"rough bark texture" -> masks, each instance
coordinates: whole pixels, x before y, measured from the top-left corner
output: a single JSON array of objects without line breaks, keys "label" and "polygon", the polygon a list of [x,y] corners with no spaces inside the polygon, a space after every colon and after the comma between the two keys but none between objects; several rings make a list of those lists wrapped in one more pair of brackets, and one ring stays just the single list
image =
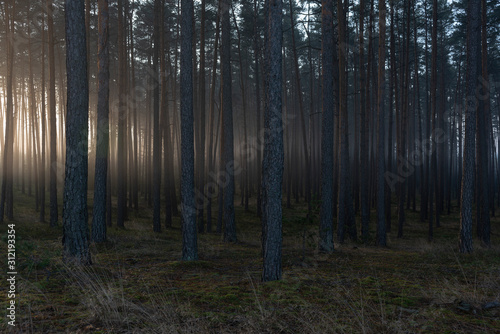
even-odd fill
[{"label": "rough bark texture", "polygon": [[480,74],[481,34],[481,0],[469,0],[467,14],[467,63],[466,96],[465,125],[465,131],[463,165],[462,181],[461,200],[461,213],[459,239],[459,249],[461,253],[469,253],[473,251],[472,236],[472,208],[474,192],[475,165],[475,143],[476,115],[478,104],[476,93],[477,79]]},{"label": "rough bark texture", "polygon": [[333,52],[334,48],[333,17],[333,0],[323,0],[322,5],[322,68],[323,72],[322,79],[322,89],[323,87],[322,98],[323,107],[322,114],[321,153],[321,205],[319,234],[320,238],[319,245],[320,251],[331,252],[334,250],[333,232],[333,135],[333,119],[334,109],[333,86]]},{"label": "rough bark texture", "polygon": [[339,182],[338,223],[337,234],[339,242],[344,242],[345,230],[347,229],[349,236],[352,240],[356,240],[357,236],[355,222],[353,201],[352,194],[351,177],[349,151],[348,117],[349,118],[347,106],[347,83],[346,62],[347,64],[345,41],[346,31],[345,26],[346,22],[343,1],[337,0],[337,11],[339,19],[339,63],[339,93],[338,97],[339,101],[340,125],[340,165]]},{"label": "rough bark texture", "polygon": [[158,75],[158,61],[160,49],[160,35],[159,31],[160,17],[160,0],[155,0],[154,5],[154,9],[155,13],[154,18],[154,30],[153,39],[154,43],[153,66],[152,72],[153,76],[153,83],[154,87],[153,92],[154,97],[153,110],[153,232],[161,232],[161,222],[160,218],[161,174],[160,168],[161,163],[160,136],[160,120],[159,115],[160,101]]},{"label": "rough bark texture", "polygon": [[231,5],[231,0],[221,0],[222,26],[222,50],[221,54],[222,78],[222,117],[223,133],[222,137],[223,151],[223,163],[221,167],[221,171],[227,178],[227,184],[224,188],[223,198],[224,204],[224,240],[227,242],[233,242],[237,241],[236,232],[234,208],[234,158],[233,121],[232,98],[232,92],[231,88],[232,84],[231,67],[231,58],[230,19],[229,12]]},{"label": "rough bark texture", "polygon": [[481,20],[482,40],[482,80],[487,82],[482,82],[481,86],[482,94],[485,98],[481,102],[480,107],[476,115],[479,139],[479,151],[476,153],[479,155],[480,163],[476,165],[481,169],[478,173],[479,181],[481,184],[479,188],[480,193],[478,207],[480,211],[480,222],[478,222],[478,235],[483,246],[490,247],[490,242],[491,226],[489,208],[490,210],[490,196],[489,189],[490,183],[489,166],[489,150],[488,139],[490,131],[487,125],[489,119],[491,123],[490,106],[490,88],[488,80],[487,27],[487,5],[486,0],[481,0],[481,6],[482,16]]},{"label": "rough bark texture", "polygon": [[376,243],[380,246],[386,246],[386,224],[384,196],[385,188],[385,144],[384,139],[385,135],[384,108],[385,65],[385,34],[386,30],[385,17],[386,12],[385,0],[379,0],[379,57],[378,80],[378,125],[377,130],[378,134],[377,149],[377,232]]},{"label": "rough bark texture", "polygon": [[303,152],[303,159],[305,163],[304,193],[304,197],[308,204],[308,213],[310,216],[312,210],[311,201],[311,163],[309,157],[309,151],[307,138],[305,108],[304,110],[303,93],[300,73],[299,60],[296,43],[295,32],[295,22],[293,8],[293,1],[290,1],[290,12],[289,10],[291,25],[292,48],[294,61],[294,70],[296,86],[296,92],[298,99],[300,115],[300,121]]},{"label": "rough bark texture", "polygon": [[369,229],[370,215],[369,192],[369,182],[368,177],[369,173],[368,158],[368,130],[369,126],[368,121],[366,103],[366,92],[365,88],[366,74],[364,59],[364,21],[365,1],[361,0],[360,5],[360,20],[359,41],[360,45],[359,50],[360,74],[360,155],[360,197],[361,219],[361,234],[364,241],[368,240],[370,236]]},{"label": "rough bark texture", "polygon": [[108,42],[109,38],[109,23],[108,0],[99,0],[98,5],[99,16],[98,27],[98,91],[97,114],[97,138],[94,189],[94,198],[92,228],[92,241],[97,242],[102,242],[106,241],[106,224],[107,202],[107,194],[108,190],[107,185],[109,141],[109,46]]},{"label": "rough bark texture", "polygon": [[[403,84],[401,115],[400,133],[400,137],[398,141],[398,172],[403,170],[403,160],[406,160],[406,142],[407,134],[410,130],[408,124],[409,94],[409,78],[410,74],[409,57],[410,49],[409,51],[410,35],[410,15],[411,1],[406,1],[405,5],[407,13],[406,18],[406,28],[404,42],[404,71],[402,80]],[[404,205],[405,203],[405,189],[407,181],[406,177],[399,183],[398,214],[398,231],[397,238],[403,238],[403,230],[405,219]]]},{"label": "rough bark texture", "polygon": [[198,158],[197,156],[198,164],[198,192],[203,195],[202,203],[198,207],[197,220],[198,218],[198,232],[203,233],[205,229],[204,213],[205,201],[205,157],[206,143],[205,132],[206,126],[205,122],[206,116],[205,71],[205,23],[206,1],[202,0],[201,7],[201,17],[200,40],[200,62],[199,85],[199,101],[200,109],[199,132]]},{"label": "rough bark texture", "polygon": [[172,228],[172,197],[173,199],[172,193],[175,183],[173,180],[174,171],[173,162],[173,152],[171,142],[171,131],[169,105],[167,90],[167,83],[166,66],[167,62],[166,57],[166,52],[165,37],[163,23],[164,11],[165,5],[163,0],[161,1],[160,18],[160,43],[161,47],[160,58],[161,86],[161,121],[163,132],[164,162],[163,174],[164,178],[165,208],[165,228]]},{"label": "rough bark texture", "polygon": [[65,260],[84,265],[92,263],[89,248],[89,234],[87,222],[88,216],[87,210],[88,138],[88,90],[85,29],[84,2],[77,0],[66,0],[65,4],[66,22],[66,37],[67,96],[66,143],[65,183],[63,201],[63,241],[64,249],[63,256]]},{"label": "rough bark texture", "polygon": [[126,91],[126,79],[127,71],[125,32],[125,21],[123,17],[123,7],[127,0],[118,2],[118,50],[119,76],[118,80],[119,96],[118,121],[117,165],[120,167],[117,170],[117,226],[123,229],[126,216],[126,195],[127,190],[126,185],[127,170],[126,155],[126,124],[127,114]]},{"label": "rough bark texture", "polygon": [[[431,57],[431,78],[430,99],[431,105],[430,116],[432,128],[432,134],[434,134],[436,130],[437,120],[436,121],[437,93],[437,54],[438,50],[437,41],[437,0],[433,0],[433,5],[432,44]],[[434,212],[436,216],[436,222],[438,222],[439,209],[438,206],[438,185],[437,155],[438,145],[433,136],[432,146],[430,176],[429,209],[429,241],[433,238],[431,231],[432,229],[434,218]],[[434,201],[434,196],[436,197],[436,201]]]},{"label": "rough bark texture", "polygon": [[[254,23],[253,32],[253,52],[254,62],[255,84],[256,111],[257,123],[256,133],[260,135],[261,125],[261,104],[260,85],[259,48],[259,37],[257,25],[258,5],[258,1],[254,0],[253,25]],[[262,191],[261,187],[262,181],[262,174],[261,170],[262,164],[262,151],[258,145],[257,164],[257,216],[260,217],[262,216]]]},{"label": "rough bark texture", "polygon": [[267,70],[267,100],[265,112],[265,144],[263,162],[262,190],[263,194],[262,203],[263,239],[263,268],[262,281],[281,280],[282,270],[282,208],[281,204],[282,198],[281,188],[282,184],[284,159],[283,144],[282,113],[282,22],[282,0],[268,0],[267,59],[268,63]]},{"label": "rough bark texture", "polygon": [[5,126],[6,126],[3,158],[2,185],[0,199],[0,222],[3,222],[4,214],[11,220],[13,219],[13,148],[14,138],[13,133],[14,129],[13,114],[13,87],[14,49],[11,34],[13,31],[7,3],[5,5],[6,10],[5,17],[7,17],[5,24],[8,38],[6,40],[7,48],[7,74],[6,83],[7,89]]},{"label": "rough bark texture", "polygon": [[[216,116],[215,111],[215,99],[216,75],[219,44],[220,26],[220,10],[218,10],[217,15],[215,32],[214,53],[211,73],[210,104],[210,113],[209,138],[208,160],[209,160],[208,167],[208,172],[213,173],[216,155],[215,153],[217,145],[216,140],[214,144],[214,124]],[[207,211],[207,232],[212,232],[212,200],[216,191],[214,182],[207,187],[207,191],[211,194],[208,196]]]},{"label": "rough bark texture", "polygon": [[193,0],[182,0],[181,5],[181,51],[180,64],[181,68],[180,87],[181,102],[180,106],[181,116],[181,211],[183,241],[182,254],[182,259],[187,261],[198,260],[197,245],[196,212],[194,193],[194,131],[193,126],[194,122],[193,111],[193,88],[192,49],[193,29],[192,25],[193,19]]}]

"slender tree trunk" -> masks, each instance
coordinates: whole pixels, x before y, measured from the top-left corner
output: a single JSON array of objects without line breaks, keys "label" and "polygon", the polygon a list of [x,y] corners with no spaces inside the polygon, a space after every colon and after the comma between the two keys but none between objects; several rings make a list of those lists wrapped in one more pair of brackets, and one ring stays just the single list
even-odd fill
[{"label": "slender tree trunk", "polygon": [[234,160],[233,119],[232,96],[231,54],[230,23],[229,11],[231,6],[231,0],[221,0],[222,36],[221,64],[222,70],[222,139],[222,147],[223,163],[221,167],[227,178],[226,186],[224,188],[223,198],[224,204],[224,240],[227,242],[234,242],[237,240],[236,235],[236,230],[234,208]]},{"label": "slender tree trunk", "polygon": [[123,14],[124,1],[118,1],[118,61],[119,65],[118,86],[119,101],[118,116],[118,132],[117,163],[119,167],[117,170],[117,221],[117,226],[124,229],[124,222],[126,218],[126,195],[127,190],[126,183],[127,172],[126,157],[126,123],[127,113],[126,90],[126,78],[127,64],[126,57],[125,24]]},{"label": "slender tree trunk", "polygon": [[202,203],[198,203],[198,211],[197,215],[198,221],[198,231],[202,234],[205,230],[204,212],[205,202],[205,153],[206,147],[205,143],[206,115],[205,76],[205,23],[206,1],[202,0],[201,7],[201,17],[200,40],[200,62],[199,85],[198,94],[199,92],[200,113],[199,126],[197,167],[198,165],[198,189],[199,193],[202,197]]},{"label": "slender tree trunk", "polygon": [[350,171],[348,132],[347,88],[346,62],[345,38],[346,34],[345,29],[345,18],[343,0],[338,0],[337,4],[339,40],[339,92],[340,134],[340,174],[339,197],[338,208],[339,206],[337,236],[340,243],[343,243],[344,239],[345,228],[347,228],[349,235],[352,240],[356,240],[356,234],[354,218],[354,210],[352,198],[352,189]]},{"label": "slender tree trunk", "polygon": [[267,87],[265,117],[265,146],[263,164],[263,176],[262,180],[263,198],[262,222],[263,226],[262,238],[263,242],[263,271],[262,278],[263,282],[281,279],[282,271],[282,188],[283,166],[284,162],[283,145],[282,116],[282,6],[281,0],[267,0],[268,6],[267,53],[268,69]]},{"label": "slender tree trunk", "polygon": [[[400,135],[401,135],[398,145],[398,173],[402,175],[403,169],[403,161],[407,161],[406,156],[406,141],[407,131],[409,130],[407,117],[409,106],[409,78],[410,74],[409,65],[409,54],[410,32],[410,15],[411,1],[407,1],[410,3],[405,3],[405,7],[407,8],[406,17],[406,29],[405,42],[404,63],[404,77],[402,97],[403,98],[402,105],[402,115]],[[403,178],[402,182],[400,182],[399,195],[398,218],[398,238],[403,237],[403,227],[405,219],[404,207],[405,187],[408,178]]]},{"label": "slender tree trunk", "polygon": [[[131,188],[131,201],[135,210],[138,210],[139,206],[138,202],[139,184],[139,164],[138,162],[140,155],[138,151],[140,146],[139,141],[140,141],[139,128],[139,121],[137,115],[138,114],[137,107],[137,101],[134,94],[132,99],[133,127],[132,137],[133,139],[133,148],[134,156],[132,156],[133,163],[132,164],[131,177],[132,181]],[[134,46],[133,25],[133,12],[129,14],[130,46],[130,50],[131,76],[132,88],[134,91],[136,87],[135,64],[135,55],[134,57],[135,50]]]},{"label": "slender tree trunk", "polygon": [[87,222],[88,218],[87,208],[88,146],[88,89],[84,8],[84,2],[76,0],[66,0],[65,4],[66,24],[67,68],[67,98],[66,142],[66,157],[63,218],[63,242],[64,248],[63,259],[82,265],[91,264],[91,256],[89,250],[89,235]]},{"label": "slender tree trunk", "polygon": [[[37,136],[39,127],[34,124],[38,124],[37,117],[36,92],[34,87],[33,72],[33,56],[31,36],[31,24],[28,24],[28,42],[29,64],[29,106],[31,119],[32,145],[32,154],[33,172],[35,195],[35,203],[36,209],[38,212],[39,202],[39,184],[38,180],[39,176],[38,171],[38,167],[39,163],[38,159],[39,151],[39,141]],[[31,18],[30,12],[28,7],[27,13],[29,23]]]},{"label": "slender tree trunk", "polygon": [[321,158],[321,202],[320,225],[319,233],[320,237],[320,251],[327,252],[332,252],[334,249],[333,232],[333,176],[332,172],[333,168],[333,118],[334,110],[333,87],[333,52],[334,48],[333,17],[333,0],[323,0],[322,5],[322,71],[322,89],[323,87],[322,97],[323,111],[322,109]]},{"label": "slender tree trunk", "polygon": [[97,141],[96,151],[94,197],[93,209],[92,232],[92,241],[97,242],[102,242],[106,241],[106,228],[107,198],[107,193],[111,191],[108,187],[108,167],[109,145],[109,43],[109,23],[108,0],[99,0],[98,4],[99,16],[98,28],[99,32],[98,53],[98,93],[97,116]]},{"label": "slender tree trunk", "polygon": [[50,226],[53,227],[57,226],[58,215],[57,192],[57,177],[56,173],[57,169],[57,144],[56,121],[55,76],[54,38],[54,30],[53,15],[52,0],[47,0],[48,24],[48,34],[49,42],[48,46],[49,60],[49,111],[50,133],[50,214]]},{"label": "slender tree trunk", "polygon": [[5,3],[5,27],[7,35],[6,41],[7,61],[7,77],[5,81],[6,85],[6,95],[5,124],[5,136],[3,156],[2,187],[0,197],[0,223],[3,223],[4,218],[4,214],[9,220],[13,220],[13,173],[14,127],[13,88],[14,49],[13,37],[14,31],[14,24],[13,13],[15,9],[14,6],[10,7],[8,3]]},{"label": "slender tree trunk", "polygon": [[360,197],[361,219],[361,233],[363,241],[367,242],[370,237],[369,225],[370,221],[369,186],[369,182],[368,177],[369,173],[368,158],[368,130],[369,126],[368,121],[366,103],[366,72],[364,52],[364,30],[365,8],[365,0],[360,0],[360,12],[359,45],[359,56],[360,88],[360,172]]},{"label": "slender tree trunk", "polygon": [[153,36],[154,42],[153,69],[152,67],[153,81],[153,99],[154,103],[153,110],[153,232],[161,232],[160,208],[161,184],[161,173],[160,126],[159,111],[160,103],[158,73],[158,61],[160,49],[160,12],[161,0],[155,0],[154,5],[154,10],[155,14],[154,19],[154,32]]},{"label": "slender tree trunk", "polygon": [[164,182],[165,204],[165,224],[166,228],[172,228],[172,190],[174,170],[173,163],[173,146],[171,146],[171,136],[170,115],[167,91],[166,60],[165,55],[168,51],[165,46],[164,25],[163,21],[165,4],[163,0],[161,1],[160,20],[160,47],[161,51],[160,58],[161,86],[161,119],[163,131],[164,166]]},{"label": "slender tree trunk", "polygon": [[310,195],[311,189],[311,171],[309,157],[309,153],[307,141],[307,134],[305,120],[305,111],[303,105],[302,87],[301,83],[299,67],[299,63],[296,44],[295,37],[295,23],[293,11],[292,0],[289,0],[290,6],[290,15],[292,35],[292,48],[294,57],[294,61],[295,75],[297,87],[297,93],[301,118],[301,123],[302,141],[304,154],[305,168],[305,198],[308,204],[308,209],[309,215],[311,212],[311,199]]},{"label": "slender tree trunk", "polygon": [[[233,19],[235,28],[237,32],[238,40],[238,46],[239,68],[240,86],[242,98],[243,118],[243,140],[245,145],[249,144],[248,143],[246,114],[247,116],[247,106],[246,99],[244,78],[243,67],[242,52],[241,47],[241,38],[240,31],[237,24],[236,17],[233,11]],[[249,167],[248,162],[249,158],[247,149],[241,149],[242,158],[243,166],[243,172],[242,179],[243,183],[242,192],[242,204],[244,205],[245,211],[248,211],[249,183]]]},{"label": "slender tree trunk", "polygon": [[481,0],[469,0],[467,12],[467,71],[466,98],[465,129],[463,171],[461,198],[461,212],[459,242],[459,249],[461,253],[471,253],[473,250],[472,237],[472,208],[474,192],[474,182],[475,144],[476,115],[478,106],[476,94],[477,79],[480,74],[481,44]]},{"label": "slender tree trunk", "polygon": [[41,68],[41,116],[40,114],[41,122],[41,156],[40,175],[39,179],[40,183],[40,213],[39,218],[40,222],[45,223],[45,210],[46,180],[45,182],[46,174],[46,162],[45,158],[46,146],[46,121],[45,88],[45,15],[42,15],[42,33],[41,31],[42,39]]},{"label": "slender tree trunk", "polygon": [[[211,75],[210,104],[209,146],[208,155],[209,161],[208,172],[212,174],[214,169],[216,156],[215,155],[215,151],[217,144],[216,142],[214,146],[214,124],[216,116],[215,113],[215,91],[217,72],[217,58],[219,40],[220,24],[220,11],[218,11],[217,14],[216,30],[215,35],[214,50],[214,54]],[[212,187],[206,190],[211,193],[208,197],[207,210],[207,232],[212,232],[212,201],[214,196],[212,194],[216,193],[215,187],[215,183],[211,183]]]},{"label": "slender tree trunk", "polygon": [[[437,99],[436,101],[437,93],[437,19],[437,0],[433,0],[432,48],[431,60],[432,64],[431,71],[431,86],[430,91],[431,109],[429,115],[431,119],[432,129],[432,150],[431,157],[430,180],[430,196],[429,203],[430,207],[429,214],[429,241],[433,238],[431,229],[434,222],[434,207],[436,207],[436,223],[438,220],[438,208],[437,204],[438,200],[437,169],[437,144],[434,135],[436,132],[436,115]],[[436,194],[436,201],[435,204],[433,198]]]},{"label": "slender tree trunk", "polygon": [[262,218],[262,170],[261,172],[262,164],[262,153],[260,141],[261,121],[261,105],[260,78],[259,55],[259,45],[258,41],[259,39],[257,27],[258,5],[258,0],[254,0],[253,25],[253,39],[254,63],[255,83],[256,105],[257,129],[256,127],[257,139],[256,145],[257,153],[257,216]]},{"label": "slender tree trunk", "polygon": [[386,9],[385,0],[379,0],[379,57],[378,80],[378,97],[377,101],[378,105],[378,130],[377,153],[377,235],[376,242],[378,246],[386,246],[386,224],[384,196],[385,186],[385,152],[384,148],[385,144],[384,139],[385,129],[384,114],[384,97],[385,75],[385,32],[386,34],[385,13]]},{"label": "slender tree trunk", "polygon": [[480,213],[480,218],[477,224],[478,228],[478,235],[483,246],[490,247],[490,239],[491,227],[489,211],[490,207],[489,180],[489,161],[488,163],[489,149],[488,144],[489,138],[488,119],[491,121],[491,117],[488,118],[490,105],[490,98],[488,74],[487,34],[487,7],[486,0],[481,0],[482,18],[481,22],[482,38],[482,61],[482,95],[486,98],[480,100],[479,108],[476,115],[477,119],[477,133],[479,137],[478,144],[479,144],[478,157],[479,164],[477,164],[480,187],[478,189],[480,201],[477,204],[477,209]]},{"label": "slender tree trunk", "polygon": [[183,242],[182,255],[183,261],[190,261],[198,259],[196,224],[196,215],[194,191],[194,133],[193,126],[194,122],[193,115],[193,77],[192,48],[193,32],[192,28],[193,16],[193,0],[181,0],[181,55],[180,59],[181,71],[180,93],[181,99],[181,204],[181,211]]},{"label": "slender tree trunk", "polygon": [[[367,56],[366,79],[366,113],[367,141],[368,147],[367,149],[368,161],[367,165],[369,165],[371,171],[374,167],[374,156],[372,152],[373,142],[372,144],[370,129],[373,125],[374,122],[372,116],[372,103],[371,98],[372,94],[371,90],[372,70],[374,59],[373,42],[372,38],[373,34],[374,8],[374,0],[370,0],[369,28],[368,29],[368,52]],[[368,199],[367,201],[370,209],[372,206],[373,191],[375,180],[373,176],[374,172],[368,174]]]}]

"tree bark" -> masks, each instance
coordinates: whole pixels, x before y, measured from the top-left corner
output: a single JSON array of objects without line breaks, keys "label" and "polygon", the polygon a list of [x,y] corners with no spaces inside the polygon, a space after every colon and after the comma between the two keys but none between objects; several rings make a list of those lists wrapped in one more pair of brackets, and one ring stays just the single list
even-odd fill
[{"label": "tree bark", "polygon": [[97,136],[94,189],[93,217],[92,224],[92,241],[97,242],[102,242],[106,241],[106,231],[107,194],[111,190],[107,188],[108,172],[109,140],[109,34],[109,21],[108,0],[98,0],[98,7],[99,12],[98,27],[99,33],[98,40],[98,91],[97,114]]},{"label": "tree bark", "polygon": [[284,159],[283,146],[282,111],[282,0],[268,0],[268,17],[267,42],[266,49],[268,65],[267,70],[267,99],[264,124],[265,130],[265,144],[262,171],[263,175],[262,179],[263,201],[262,219],[263,229],[262,233],[263,249],[263,271],[262,278],[263,282],[282,279],[282,192],[281,188],[282,184]]},{"label": "tree bark", "polygon": [[89,235],[87,222],[88,218],[87,207],[88,147],[88,89],[84,5],[82,1],[66,0],[65,4],[66,26],[67,91],[66,148],[65,183],[63,201],[63,242],[64,248],[63,257],[65,261],[83,265],[91,264],[91,256],[89,250]]},{"label": "tree bark", "polygon": [[57,177],[56,173],[57,169],[57,143],[56,122],[55,75],[54,39],[54,28],[53,17],[52,0],[47,0],[48,24],[48,36],[49,42],[48,46],[49,66],[49,113],[50,135],[50,216],[50,226],[53,227],[57,226],[58,215],[57,192]]},{"label": "tree bark", "polygon": [[159,112],[160,104],[158,72],[158,61],[160,49],[160,7],[161,5],[160,0],[155,0],[154,5],[154,30],[153,37],[154,43],[153,66],[152,70],[153,80],[153,128],[153,232],[161,232],[160,208],[161,184],[161,160],[160,123]]},{"label": "tree bark", "polygon": [[378,80],[378,97],[377,102],[378,106],[378,122],[377,129],[378,135],[377,148],[377,235],[376,242],[378,246],[386,246],[386,224],[384,195],[385,187],[385,144],[384,139],[385,135],[384,108],[385,65],[385,35],[386,31],[385,16],[386,7],[385,0],[379,0],[379,57]]},{"label": "tree bark", "polygon": [[4,214],[9,220],[13,220],[13,169],[14,129],[13,86],[14,52],[13,33],[14,35],[14,23],[13,14],[14,8],[10,8],[9,4],[5,2],[5,25],[7,36],[6,40],[7,62],[6,92],[5,127],[5,134],[2,179],[2,185],[0,197],[0,223],[3,223],[4,218]]},{"label": "tree bark", "polygon": [[474,192],[475,156],[475,143],[476,115],[478,106],[478,102],[476,94],[477,79],[480,74],[481,44],[481,0],[469,0],[467,12],[467,62],[466,95],[465,126],[464,153],[462,180],[461,203],[461,213],[459,239],[459,249],[461,253],[471,253],[473,250],[472,233],[472,208]]},{"label": "tree bark", "polygon": [[331,252],[334,250],[333,231],[333,147],[333,118],[334,110],[333,87],[333,51],[334,47],[333,18],[333,0],[322,0],[322,15],[321,19],[322,25],[322,86],[323,90],[322,95],[322,109],[321,156],[321,201],[320,222],[319,237],[320,235],[319,247],[320,251],[327,252]]},{"label": "tree bark", "polygon": [[118,163],[117,174],[117,226],[123,229],[126,216],[126,200],[127,194],[126,179],[127,175],[126,152],[127,103],[126,98],[127,62],[126,58],[125,23],[123,9],[125,1],[118,1],[118,61],[119,65],[118,84],[119,103],[118,110],[118,130],[117,165]]},{"label": "tree bark", "polygon": [[181,57],[180,61],[181,69],[180,85],[181,105],[181,195],[181,212],[183,241],[182,252],[182,259],[186,261],[198,260],[196,224],[196,212],[194,192],[194,146],[193,89],[192,46],[193,32],[192,28],[193,16],[193,0],[181,0]]},{"label": "tree bark", "polygon": [[222,172],[227,178],[226,185],[223,190],[224,212],[224,240],[227,242],[234,242],[237,240],[236,235],[236,230],[234,208],[234,172],[235,164],[234,160],[233,119],[232,96],[231,54],[230,21],[229,11],[231,6],[231,0],[221,0],[222,28],[222,46],[221,55],[222,77],[222,147],[223,163],[221,166]]}]

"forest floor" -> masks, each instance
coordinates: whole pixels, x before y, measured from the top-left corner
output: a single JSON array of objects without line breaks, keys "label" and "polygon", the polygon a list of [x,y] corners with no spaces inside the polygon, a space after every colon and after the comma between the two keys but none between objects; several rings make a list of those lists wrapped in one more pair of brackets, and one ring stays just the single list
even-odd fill
[{"label": "forest floor", "polygon": [[[81,268],[69,267],[61,262],[62,227],[52,229],[45,223],[39,223],[32,198],[16,193],[15,216],[17,263],[16,327],[12,332],[35,333],[362,333],[500,333],[500,218],[492,218],[492,248],[483,250],[476,238],[474,254],[459,254],[457,248],[459,221],[457,208],[449,215],[441,216],[442,226],[435,229],[435,241],[427,242],[427,223],[420,223],[417,213],[408,211],[404,238],[396,238],[396,216],[393,217],[393,230],[388,235],[388,248],[379,248],[374,245],[348,241],[341,245],[337,243],[334,254],[320,254],[317,247],[318,213],[308,222],[303,205],[284,210],[283,229],[283,279],[279,282],[261,283],[261,225],[254,212],[245,212],[240,206],[236,206],[238,242],[233,244],[223,243],[219,234],[199,234],[199,261],[181,262],[181,222],[176,216],[173,229],[152,233],[152,209],[130,210],[126,229],[108,228],[108,243],[91,246],[93,266]],[[7,286],[4,279],[0,289],[0,299],[4,315],[0,319],[0,332],[6,332],[6,324]],[[7,224],[0,227],[2,254],[6,254]],[[375,212],[371,213],[372,236],[375,231]],[[6,256],[1,265],[3,272],[7,273]]]}]

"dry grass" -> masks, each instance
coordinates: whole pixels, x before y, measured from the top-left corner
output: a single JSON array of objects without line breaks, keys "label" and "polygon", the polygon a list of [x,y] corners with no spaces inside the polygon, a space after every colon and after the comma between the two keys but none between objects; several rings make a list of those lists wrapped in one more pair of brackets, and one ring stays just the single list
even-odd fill
[{"label": "dry grass", "polygon": [[[108,243],[101,245],[92,245],[93,265],[89,267],[72,267],[61,262],[61,228],[52,230],[45,224],[34,223],[36,215],[31,209],[30,198],[20,198],[27,202],[23,214],[17,222],[19,280],[18,321],[17,331],[25,333],[81,333],[85,332],[108,333],[469,333],[500,332],[500,307],[485,308],[487,303],[500,300],[500,238],[494,233],[492,249],[484,249],[478,246],[472,255],[457,254],[456,239],[458,232],[457,211],[450,217],[443,217],[443,226],[435,231],[435,240],[429,244],[426,239],[426,224],[418,221],[418,213],[408,213],[404,239],[397,239],[394,231],[389,234],[389,248],[382,249],[354,242],[337,245],[334,254],[322,254],[317,252],[317,215],[312,222],[305,221],[302,207],[285,210],[284,226],[283,278],[280,282],[261,283],[260,224],[254,213],[246,213],[237,207],[239,243],[226,245],[216,234],[202,234],[199,238],[200,260],[188,263],[180,261],[180,228],[178,218],[174,222],[174,228],[159,234],[152,233],[150,211],[131,212],[126,231],[110,228]],[[499,220],[493,219],[493,232],[498,232]],[[0,332],[6,327],[5,318],[1,318]],[[3,303],[7,296],[2,292],[0,299]],[[5,235],[4,225],[0,234]]]}]

